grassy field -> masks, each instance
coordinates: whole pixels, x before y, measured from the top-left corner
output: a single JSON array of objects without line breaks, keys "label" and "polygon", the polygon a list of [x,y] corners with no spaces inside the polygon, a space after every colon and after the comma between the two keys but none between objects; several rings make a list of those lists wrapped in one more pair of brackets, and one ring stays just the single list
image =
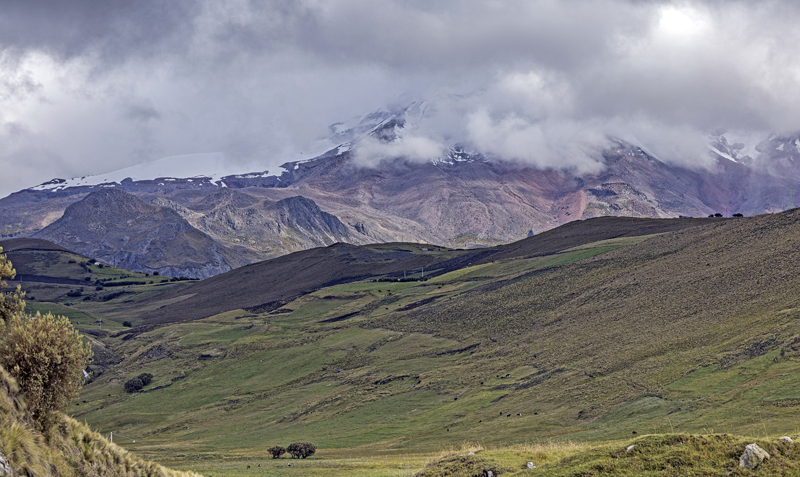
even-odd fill
[{"label": "grassy field", "polygon": [[[105,341],[125,359],[123,365],[99,377],[83,391],[82,403],[69,411],[95,426],[165,443],[178,441],[182,450],[200,453],[222,448],[256,457],[272,445],[313,438],[323,452],[342,448],[369,454],[438,451],[437,446],[465,441],[494,446],[540,439],[568,438],[584,442],[601,442],[638,434],[733,432],[759,436],[792,431],[785,426],[800,388],[787,375],[797,366],[793,358],[774,346],[763,353],[749,350],[778,328],[786,338],[800,332],[785,299],[755,313],[746,305],[721,316],[693,316],[694,328],[680,329],[681,315],[654,312],[638,299],[654,293],[622,293],[622,281],[656,289],[675,274],[631,272],[630,267],[666,266],[683,247],[672,235],[609,240],[545,256],[474,264],[423,282],[357,282],[330,287],[305,295],[267,314],[235,310],[206,319],[160,327],[123,341],[125,334]],[[132,397],[122,390],[125,380],[145,371],[157,377],[145,392]],[[772,399],[780,402],[759,415],[756,409]],[[662,308],[666,303],[656,301],[648,306]],[[665,243],[675,252],[664,254]],[[589,300],[580,295],[604,297]]]},{"label": "grassy field", "polygon": [[[510,366],[503,357],[485,359],[475,354],[483,345],[438,337],[425,333],[406,333],[370,327],[372,320],[458,298],[481,285],[514,280],[529,273],[586,258],[622,245],[605,243],[598,247],[567,251],[553,256],[476,265],[426,281],[388,282],[365,281],[325,288],[302,297],[273,312],[254,314],[239,309],[206,319],[160,327],[124,340],[126,334],[103,340],[125,360],[123,365],[100,376],[84,390],[79,403],[69,412],[101,429],[129,434],[163,443],[179,440],[184,450],[205,453],[212,447],[258,455],[264,447],[313,435],[316,444],[326,450],[344,448],[369,455],[378,451],[394,453],[420,452],[442,442],[469,439],[495,443],[530,436],[531,413],[510,426],[504,411],[501,429],[494,411],[508,407],[494,402],[508,394],[507,389],[539,373],[531,366]],[[121,388],[126,380],[146,370],[156,377],[144,392],[132,397]]]},{"label": "grassy field", "polygon": [[[432,464],[425,475],[444,475],[447,467],[472,469],[495,462],[507,474],[530,472],[519,467],[539,454],[524,446],[550,446],[551,454],[538,456],[546,475],[656,475],[657,471],[694,468],[697,475],[708,475],[700,459],[724,469],[747,435],[769,446],[779,435],[799,435],[795,414],[800,403],[800,310],[798,262],[800,255],[800,212],[718,223],[700,228],[615,238],[539,251],[528,249],[515,258],[476,260],[424,281],[376,281],[379,277],[324,287],[265,309],[231,309],[203,319],[150,326],[134,311],[177,308],[185,298],[162,289],[187,285],[174,282],[129,286],[130,293],[108,301],[90,300],[75,308],[87,316],[102,316],[120,324],[124,317],[135,325],[96,338],[122,362],[97,371],[69,413],[100,431],[117,433],[139,441],[121,444],[162,462],[215,475],[247,475],[246,465],[272,475],[408,475]],[[267,460],[266,447],[308,440],[318,445],[318,455],[310,461]],[[125,393],[123,383],[143,372],[153,373],[154,381],[137,394]],[[469,441],[480,451],[467,458],[447,448]],[[777,447],[787,466],[794,465],[794,450]],[[643,453],[619,455],[630,444],[653,449]],[[708,446],[709,454],[677,451]],[[405,253],[396,244],[380,253]],[[208,464],[175,453],[208,459]],[[232,465],[211,470],[221,460]],[[702,434],[708,442],[691,440]]]}]

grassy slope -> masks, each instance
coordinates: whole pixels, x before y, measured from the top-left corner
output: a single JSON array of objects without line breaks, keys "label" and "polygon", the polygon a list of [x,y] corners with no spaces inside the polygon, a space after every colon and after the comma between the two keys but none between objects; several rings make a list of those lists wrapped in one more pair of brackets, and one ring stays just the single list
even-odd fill
[{"label": "grassy slope", "polygon": [[[443,338],[500,343],[507,360],[532,367],[541,378],[533,379],[537,391],[532,402],[510,396],[518,409],[541,409],[557,427],[585,424],[585,437],[606,438],[621,435],[623,429],[654,432],[681,426],[686,429],[734,429],[750,433],[784,432],[800,396],[794,339],[800,332],[797,262],[800,249],[799,210],[657,237],[633,247],[626,248],[491,292],[374,322],[373,326],[407,332],[432,331]],[[615,406],[624,406],[619,412],[590,424]],[[548,418],[534,424],[539,430],[547,426]]]},{"label": "grassy slope", "polygon": [[4,369],[0,368],[0,451],[18,475],[39,476],[121,476],[197,477],[197,474],[174,471],[133,456],[125,450],[113,444],[81,423],[63,415],[55,425],[49,437],[45,438],[34,427],[16,383]]},{"label": "grassy slope", "polygon": [[433,274],[440,274],[473,264],[551,254],[568,248],[606,239],[669,232],[715,223],[714,219],[675,219],[665,220],[605,217],[573,222],[531,238],[503,246],[474,250],[454,250],[423,244],[378,244],[359,247],[343,244],[309,250],[250,265],[203,281],[187,290],[170,295],[176,298],[186,294],[187,299],[175,304],[142,313],[135,317],[136,322],[163,323],[203,318],[238,308],[260,307],[267,310],[277,308],[282,302],[289,301],[319,288],[379,276],[401,276],[405,273],[420,273],[422,268]]},{"label": "grassy slope", "polygon": [[[637,433],[733,431],[759,436],[797,431],[790,425],[800,398],[797,376],[796,311],[797,211],[737,221],[716,221],[703,228],[654,237],[637,245],[624,238],[575,248],[553,257],[527,250],[516,259],[481,261],[423,283],[353,283],[325,289],[293,301],[272,314],[233,310],[208,319],[162,327],[123,341],[125,334],[105,341],[127,359],[90,385],[73,411],[83,418],[185,450],[259,455],[263,446],[308,438],[325,449],[348,447],[362,450],[419,449],[468,440],[499,444],[517,440],[568,435],[581,440],[619,439]],[[124,380],[144,371],[157,375],[149,389],[172,382],[171,386],[131,397],[120,390]]]},{"label": "grassy slope", "polygon": [[[509,476],[545,475],[555,477],[590,476],[745,476],[749,475],[770,476],[800,475],[800,444],[781,442],[778,438],[761,439],[745,438],[727,434],[696,435],[670,434],[644,436],[633,439],[590,444],[563,443],[551,442],[517,445],[496,449],[467,448],[449,452],[428,465],[417,476],[422,477],[471,477],[486,469]],[[739,459],[747,445],[755,442],[772,456],[763,462],[753,471],[739,468]],[[536,468],[528,469],[527,462],[532,463]]]},{"label": "grassy slope", "polygon": [[[136,330],[105,341],[126,359],[123,365],[103,375],[85,389],[81,402],[70,411],[76,416],[117,431],[166,442],[178,442],[199,453],[228,448],[240,452],[260,452],[266,434],[275,445],[312,436],[320,447],[385,448],[425,448],[461,423],[460,437],[476,437],[463,425],[495,417],[490,402],[506,393],[503,388],[514,379],[491,379],[476,392],[465,392],[464,384],[472,379],[461,376],[475,366],[474,349],[463,350],[465,343],[421,333],[402,333],[366,328],[368,321],[378,319],[427,300],[444,301],[457,298],[469,290],[502,279],[516,279],[530,271],[584,258],[636,241],[626,238],[552,256],[477,265],[423,282],[361,282],[326,288],[294,301],[276,312],[256,314],[238,310],[202,320],[175,324],[136,334]],[[132,397],[121,389],[125,381],[145,370],[157,377],[147,389],[169,386]],[[508,433],[496,428],[492,440],[521,436],[518,429]],[[488,424],[474,432],[484,432],[497,426]],[[506,371],[508,362],[491,362]]]},{"label": "grassy slope", "polygon": [[[78,329],[97,328],[96,319],[103,319],[103,329],[118,330],[123,328],[121,322],[129,319],[132,308],[140,311],[150,306],[161,306],[157,301],[162,295],[187,287],[192,281],[173,281],[168,277],[151,276],[97,263],[90,263],[88,258],[46,241],[38,239],[8,239],[0,243],[17,272],[17,280],[9,281],[10,286],[21,285],[26,294],[27,312],[32,313],[39,312],[43,313],[50,312],[68,317]],[[67,295],[77,290],[83,290],[80,296]],[[115,285],[140,282],[144,284]]]}]

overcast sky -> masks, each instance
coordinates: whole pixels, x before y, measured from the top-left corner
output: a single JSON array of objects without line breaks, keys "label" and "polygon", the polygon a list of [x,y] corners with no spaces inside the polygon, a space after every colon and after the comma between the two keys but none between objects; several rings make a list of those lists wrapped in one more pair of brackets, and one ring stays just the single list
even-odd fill
[{"label": "overcast sky", "polygon": [[602,166],[594,153],[612,135],[640,142],[665,160],[702,164],[703,133],[722,127],[745,131],[795,131],[800,123],[800,7],[789,1],[710,1],[534,0],[473,2],[424,0],[224,0],[72,0],[5,0],[0,7],[0,196],[52,179],[97,174],[172,155],[222,151],[230,162],[278,172],[276,164],[306,157],[315,141],[330,134],[328,126],[400,101],[464,95],[458,104],[446,103],[397,152],[427,157],[453,141],[465,141],[487,152],[544,167],[563,165],[587,172]]}]

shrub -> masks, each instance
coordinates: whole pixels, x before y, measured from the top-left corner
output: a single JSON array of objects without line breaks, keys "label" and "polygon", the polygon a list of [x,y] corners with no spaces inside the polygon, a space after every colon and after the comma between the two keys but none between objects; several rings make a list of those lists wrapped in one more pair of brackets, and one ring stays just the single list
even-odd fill
[{"label": "shrub", "polygon": [[316,452],[316,446],[313,444],[305,442],[297,442],[289,445],[286,450],[295,459],[302,458],[304,459],[312,455]]},{"label": "shrub", "polygon": [[132,323],[129,321],[123,321],[122,325],[129,328],[132,327]]},{"label": "shrub", "polygon": [[[18,285],[16,291],[0,293],[0,364],[16,379],[36,424],[41,430],[49,431],[55,412],[64,408],[76,395],[82,379],[82,371],[91,359],[91,347],[83,344],[78,332],[73,328],[68,319],[50,314],[31,317],[24,314],[24,294]],[[0,247],[0,287],[6,287],[6,280],[15,277],[15,271]]]},{"label": "shrub", "polygon": [[84,345],[79,334],[72,326],[67,318],[50,314],[42,315],[38,313],[35,317],[25,316],[18,316],[6,323],[7,328],[3,339],[0,343],[0,362],[18,382],[32,415],[40,429],[47,432],[52,424],[55,412],[61,410],[76,396],[82,380],[82,371],[91,359],[91,349],[88,344]]},{"label": "shrub", "polygon": [[280,458],[283,454],[287,452],[287,449],[281,446],[274,446],[267,449],[267,451],[271,454],[272,458],[272,459],[276,459]]},{"label": "shrub", "polygon": [[160,273],[157,271],[153,271],[152,275],[153,274],[155,276],[159,276]]},{"label": "shrub", "polygon": [[141,380],[137,377],[130,380],[125,383],[124,386],[125,391],[129,393],[133,393],[138,391],[142,389],[144,385]]},{"label": "shrub", "polygon": [[138,376],[128,381],[124,384],[124,388],[126,392],[131,393],[137,392],[152,381],[153,376],[149,373],[143,373]]},{"label": "shrub", "polygon": [[[21,287],[17,286],[16,291],[0,293],[0,333],[4,328],[7,323],[23,314],[25,305],[24,299],[24,292],[21,291]],[[2,247],[0,247],[0,287],[5,287],[7,284],[4,279],[13,279],[16,274],[11,263],[2,252]]]},{"label": "shrub", "polygon": [[148,373],[142,373],[136,378],[140,379],[144,386],[148,385],[152,380],[153,376],[152,374]]}]

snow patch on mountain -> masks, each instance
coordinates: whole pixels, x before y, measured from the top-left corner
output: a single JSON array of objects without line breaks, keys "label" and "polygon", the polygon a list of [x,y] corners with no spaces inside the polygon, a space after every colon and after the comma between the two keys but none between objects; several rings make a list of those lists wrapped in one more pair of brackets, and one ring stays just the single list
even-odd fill
[{"label": "snow patch on mountain", "polygon": [[220,182],[223,177],[242,175],[240,177],[267,177],[268,171],[253,173],[258,167],[251,164],[238,164],[226,159],[225,155],[220,153],[201,153],[166,157],[155,161],[136,165],[104,174],[85,176],[66,180],[62,179],[55,179],[29,189],[42,191],[47,190],[56,191],[71,187],[88,186],[113,186],[120,183],[126,179],[136,181],[162,179],[168,181],[174,178],[204,180],[214,183]]},{"label": "snow patch on mountain", "polygon": [[725,131],[719,134],[713,134],[709,136],[710,145],[709,149],[722,157],[738,163],[749,165],[753,164],[760,154],[757,147],[765,138],[765,134],[755,132]]}]

